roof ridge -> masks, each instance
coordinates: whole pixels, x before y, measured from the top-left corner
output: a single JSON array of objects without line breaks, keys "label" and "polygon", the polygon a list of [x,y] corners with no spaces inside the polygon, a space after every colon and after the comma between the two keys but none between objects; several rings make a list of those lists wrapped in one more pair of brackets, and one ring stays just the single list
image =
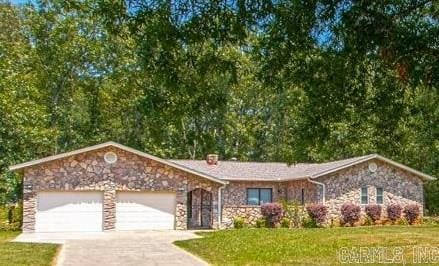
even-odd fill
[{"label": "roof ridge", "polygon": [[173,162],[147,153],[124,145],[113,141],[109,141],[103,143],[94,145],[79,149],[68,152],[60,153],[55,155],[49,156],[43,158],[22,163],[11,166],[9,168],[10,171],[14,171],[18,170],[35,165],[52,161],[62,159],[67,157],[76,155],[112,146],[113,147],[129,152],[148,159],[153,160],[178,169],[219,183],[226,184],[222,180],[207,173],[204,173],[197,170]]},{"label": "roof ridge", "polygon": [[[254,161],[224,160],[220,160],[220,162],[241,163],[275,163],[279,164],[296,165],[300,164],[309,165],[318,165],[331,163],[344,161],[347,160],[362,159],[363,157],[365,158],[371,156],[378,156],[378,154],[374,153],[370,154],[360,156],[350,157],[344,159],[340,159],[328,161],[318,162],[301,162],[293,163],[289,164],[288,162],[272,161]],[[206,160],[200,159],[168,159],[166,160],[173,161],[186,161],[199,162],[203,162]]]}]

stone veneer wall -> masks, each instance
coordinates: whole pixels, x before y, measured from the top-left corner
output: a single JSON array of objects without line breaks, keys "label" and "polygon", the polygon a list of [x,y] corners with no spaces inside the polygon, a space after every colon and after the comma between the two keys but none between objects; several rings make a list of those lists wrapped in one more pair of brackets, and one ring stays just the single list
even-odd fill
[{"label": "stone veneer wall", "polygon": [[[187,229],[187,192],[200,188],[212,192],[212,227],[216,228],[218,224],[218,184],[171,167],[113,147],[103,149],[90,152],[26,168],[24,174],[23,203],[23,231],[33,231],[35,224],[35,215],[37,207],[37,191],[102,191],[104,199],[103,230],[111,230],[115,228],[116,191],[171,191],[177,194],[175,229]],[[374,161],[378,166],[377,172],[373,173],[368,169],[369,161],[316,179],[326,184],[326,203],[329,208],[331,217],[340,217],[340,206],[346,202],[360,203],[360,191],[362,186],[368,186],[370,203],[375,203],[375,187],[382,187],[384,191],[384,208],[394,202],[403,205],[410,203],[416,203],[423,207],[423,190],[422,181],[414,175],[377,160]],[[272,188],[274,202],[283,199],[301,201],[301,188],[305,189],[305,203],[312,203],[320,201],[322,197],[320,187],[305,180],[284,182],[253,182],[231,181],[223,191],[222,225],[226,227],[232,227],[234,217],[244,217],[251,223],[255,223],[256,219],[261,217],[260,207],[247,205],[246,199],[247,188]],[[118,156],[118,161],[114,164],[107,164],[103,159],[104,154],[109,151],[114,151]]]},{"label": "stone veneer wall", "polygon": [[415,203],[419,205],[422,213],[423,207],[423,184],[420,178],[410,173],[378,160],[374,160],[373,162],[377,164],[378,168],[375,173],[368,170],[368,166],[372,161],[367,162],[318,178],[318,181],[326,184],[326,204],[329,208],[330,219],[340,217],[340,208],[344,203],[349,202],[363,206],[362,210],[364,213],[364,205],[361,205],[360,196],[361,198],[361,187],[368,186],[368,196],[370,204],[376,204],[376,188],[379,187],[383,188],[383,215],[387,214],[385,210],[387,206],[393,203],[397,203],[403,206],[411,203]]},{"label": "stone veneer wall", "polygon": [[305,203],[314,203],[318,201],[318,197],[316,185],[305,180],[297,180],[299,181],[277,182],[253,182],[231,181],[226,187],[223,192],[222,225],[227,228],[233,226],[233,221],[235,217],[243,217],[250,224],[254,225],[257,219],[262,218],[260,206],[247,205],[247,188],[271,188],[272,190],[273,202],[277,202],[284,199],[291,201],[301,202],[301,190],[304,189],[305,195]]},{"label": "stone veneer wall", "polygon": [[298,203],[301,204],[302,198],[302,189],[304,189],[304,203],[306,204],[315,203],[319,201],[318,187],[317,185],[306,180],[299,180],[295,181],[290,181],[285,183],[286,191],[287,189],[286,199],[289,201],[293,201]]},{"label": "stone veneer wall", "polygon": [[[34,231],[35,225],[35,215],[37,208],[37,192],[42,191],[103,191],[103,230],[110,230],[115,229],[116,216],[115,211],[117,191],[166,191],[176,192],[175,229],[187,229],[187,192],[199,188],[212,192],[212,227],[216,228],[218,224],[218,212],[217,208],[218,198],[218,189],[220,184],[189,174],[185,172],[143,157],[112,147],[101,149],[26,168],[24,172],[23,193],[23,231]],[[118,156],[118,161],[113,164],[108,164],[103,160],[104,154],[109,151],[114,151]]]},{"label": "stone veneer wall", "polygon": [[222,221],[222,225],[227,228],[233,226],[233,221],[235,217],[242,217],[246,219],[249,224],[254,224],[257,219],[261,217],[261,213],[260,206],[251,205],[247,205],[247,188],[272,188],[272,196],[273,202],[279,201],[281,198],[285,198],[285,194],[286,192],[284,184],[277,182],[253,182],[231,181],[230,182],[223,191],[223,198]]},{"label": "stone veneer wall", "polygon": [[[385,216],[387,206],[393,203],[397,203],[404,206],[410,203],[417,203],[423,211],[423,183],[420,178],[410,173],[378,160],[372,160],[378,166],[377,172],[372,173],[367,167],[372,161],[366,162],[316,179],[326,185],[326,204],[329,209],[329,218],[340,218],[340,208],[344,203],[349,202],[363,206],[362,210],[364,213],[364,205],[360,205],[361,187],[368,186],[369,204],[376,204],[376,187],[382,187],[384,191],[383,196],[383,215]],[[232,227],[234,217],[244,217],[250,224],[254,224],[256,220],[261,217],[260,206],[254,206],[246,205],[246,188],[273,188],[273,202],[283,199],[290,201],[296,201],[300,203],[301,199],[301,189],[305,188],[305,204],[322,202],[322,187],[306,180],[296,180],[298,181],[278,182],[241,182],[233,181],[228,184],[223,194],[223,200],[222,223],[224,227]]]}]

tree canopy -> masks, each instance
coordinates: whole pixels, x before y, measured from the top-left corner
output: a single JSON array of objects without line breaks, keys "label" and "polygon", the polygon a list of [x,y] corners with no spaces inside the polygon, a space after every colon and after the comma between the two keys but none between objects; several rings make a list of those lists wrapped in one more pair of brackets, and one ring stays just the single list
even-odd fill
[{"label": "tree canopy", "polygon": [[[241,160],[299,162],[315,162],[338,159],[370,153],[378,153],[435,176],[439,176],[439,2],[422,0],[355,1],[351,0],[260,0],[256,1],[236,0],[178,0],[76,1],[44,0],[22,5],[0,2],[0,172],[3,177],[0,182],[0,202],[19,200],[20,180],[6,170],[9,165],[106,141],[110,139],[165,158],[202,158],[208,153],[218,153],[222,159],[237,158]],[[439,182],[432,182],[426,186],[427,208],[432,212],[439,212]]]}]

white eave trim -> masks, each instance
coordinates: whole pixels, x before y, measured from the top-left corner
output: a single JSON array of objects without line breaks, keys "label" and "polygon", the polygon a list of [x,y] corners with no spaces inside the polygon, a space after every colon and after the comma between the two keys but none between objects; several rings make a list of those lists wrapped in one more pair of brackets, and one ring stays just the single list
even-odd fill
[{"label": "white eave trim", "polygon": [[27,162],[19,164],[9,167],[9,171],[16,171],[28,167],[52,161],[65,158],[83,153],[100,149],[108,147],[115,147],[120,149],[137,155],[151,160],[156,161],[191,174],[222,184],[227,184],[227,181],[220,180],[214,177],[180,165],[158,157],[151,155],[129,147],[123,145],[115,142],[110,141],[100,144],[91,146],[73,151],[47,157],[40,159]]},{"label": "white eave trim", "polygon": [[367,156],[358,160],[338,167],[323,171],[312,175],[311,178],[317,178],[337,171],[356,165],[370,160],[375,159],[385,162],[398,168],[400,168],[411,173],[420,177],[427,181],[433,180],[437,179],[432,176],[423,173],[407,166],[396,162],[394,161],[377,154],[373,154],[369,156]]}]

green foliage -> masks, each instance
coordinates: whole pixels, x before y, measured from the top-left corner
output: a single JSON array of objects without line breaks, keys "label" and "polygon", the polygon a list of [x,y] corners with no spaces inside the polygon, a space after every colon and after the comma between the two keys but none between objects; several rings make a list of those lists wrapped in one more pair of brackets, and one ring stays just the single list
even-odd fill
[{"label": "green foliage", "polygon": [[[0,204],[19,201],[21,188],[20,177],[7,172],[7,167],[13,164],[106,141],[113,140],[162,157],[201,159],[208,153],[217,152],[222,159],[298,162],[317,162],[373,153],[378,153],[432,175],[439,176],[439,84],[437,3],[433,1],[354,1],[347,3],[336,1],[278,1],[262,4],[196,0],[192,1],[132,1],[118,3],[86,0],[78,2],[50,0],[17,6],[0,1],[0,165]],[[426,209],[429,214],[439,213],[439,180],[426,185]]]},{"label": "green foliage", "polygon": [[[338,256],[333,255],[340,251],[340,247],[380,247],[391,249],[395,247],[402,247],[404,254],[409,254],[406,259],[412,261],[413,257],[411,257],[414,245],[424,245],[435,246],[439,245],[439,227],[428,226],[419,226],[408,228],[404,226],[384,226],[380,227],[343,227],[327,229],[288,229],[280,228],[275,230],[269,229],[220,230],[211,232],[200,233],[204,237],[174,242],[179,246],[205,260],[212,265],[337,265],[341,264]],[[376,262],[375,265],[381,264]]]},{"label": "green foliage", "polygon": [[366,215],[367,216],[363,216],[363,221],[362,225],[366,226],[370,226],[375,224],[375,223],[370,216]]},{"label": "green foliage", "polygon": [[428,226],[428,225],[439,226],[439,217],[425,216],[424,215],[422,223]]},{"label": "green foliage", "polygon": [[306,228],[315,228],[319,227],[319,226],[314,219],[312,219],[308,217],[303,220],[303,227]]},{"label": "green foliage", "polygon": [[241,217],[234,217],[233,222],[233,227],[236,229],[241,229],[245,227],[246,227],[247,224],[245,218]]},{"label": "green foliage", "polygon": [[396,220],[395,224],[398,225],[409,225],[409,223],[406,218],[402,217],[404,218],[401,218],[397,220]]},{"label": "green foliage", "polygon": [[22,222],[22,204],[18,204],[16,205],[7,206],[3,207],[0,207],[0,231],[14,231],[21,230]]},{"label": "green foliage", "polygon": [[28,265],[39,266],[52,265],[57,257],[59,249],[59,245],[53,244],[27,243],[12,242],[21,232],[4,231],[0,231],[0,265],[10,265],[23,266]]},{"label": "green foliage", "polygon": [[268,227],[267,224],[267,222],[265,218],[260,218],[256,220],[255,224],[256,228],[264,228]]},{"label": "green foliage", "polygon": [[304,206],[300,205],[298,202],[294,201],[290,201],[282,200],[281,203],[283,207],[284,212],[284,216],[290,221],[290,225],[293,227],[298,228],[302,226],[304,222],[304,221],[308,216]]},{"label": "green foliage", "polygon": [[285,217],[283,217],[280,222],[280,227],[285,228],[290,228],[292,223],[291,224],[291,220],[289,218]]}]

